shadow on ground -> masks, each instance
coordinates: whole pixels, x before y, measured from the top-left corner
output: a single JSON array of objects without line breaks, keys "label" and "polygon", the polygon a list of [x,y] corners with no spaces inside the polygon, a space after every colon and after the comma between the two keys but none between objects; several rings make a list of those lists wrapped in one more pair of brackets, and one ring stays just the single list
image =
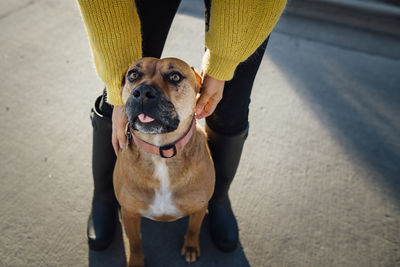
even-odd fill
[{"label": "shadow on ground", "polygon": [[[154,267],[163,266],[185,267],[189,266],[183,259],[180,255],[180,250],[183,243],[183,237],[185,233],[188,222],[187,217],[177,221],[168,223],[158,222],[146,219],[142,219],[142,236],[143,246],[146,262],[146,266],[150,266]],[[189,265],[192,266],[217,266],[222,267],[226,266],[233,267],[238,266],[243,267],[250,266],[245,255],[242,247],[240,243],[236,250],[231,253],[224,253],[218,250],[213,243],[209,234],[207,215],[202,226],[200,237],[201,256],[198,261]],[[124,243],[122,237],[121,224],[118,224],[117,230],[112,244],[107,250],[99,252],[89,251],[89,265],[94,267],[125,266],[125,252]]]},{"label": "shadow on ground", "polygon": [[322,44],[311,45],[305,41],[294,41],[289,37],[285,37],[291,47],[291,53],[286,53],[279,46],[275,46],[275,53],[267,54],[268,59],[277,65],[286,78],[291,84],[293,89],[314,113],[318,119],[343,148],[346,153],[346,158],[362,166],[373,184],[380,186],[400,206],[400,92],[399,88],[400,78],[398,71],[400,64],[398,60],[382,57],[365,55],[361,51],[356,57],[344,49],[326,46]]}]

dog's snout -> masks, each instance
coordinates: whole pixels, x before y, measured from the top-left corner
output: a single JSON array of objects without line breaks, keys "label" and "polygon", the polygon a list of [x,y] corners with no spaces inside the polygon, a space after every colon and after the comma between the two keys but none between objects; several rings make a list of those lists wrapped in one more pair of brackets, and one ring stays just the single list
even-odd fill
[{"label": "dog's snout", "polygon": [[158,94],[157,90],[151,86],[147,85],[140,85],[142,86],[138,86],[132,93],[135,99],[140,100],[151,100],[156,98]]}]

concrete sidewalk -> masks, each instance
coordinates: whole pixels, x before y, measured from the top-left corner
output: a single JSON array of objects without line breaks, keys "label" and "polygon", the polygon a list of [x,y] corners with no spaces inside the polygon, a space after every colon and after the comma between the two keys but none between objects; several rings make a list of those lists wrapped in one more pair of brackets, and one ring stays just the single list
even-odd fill
[{"label": "concrete sidewalk", "polygon": [[[201,235],[202,256],[195,266],[400,266],[400,61],[389,54],[381,56],[372,53],[375,43],[369,43],[369,49],[352,49],[324,40],[328,38],[346,40],[344,36],[362,34],[356,29],[342,29],[337,25],[329,25],[325,28],[313,26],[315,39],[299,30],[295,34],[289,30],[311,27],[312,22],[286,14],[273,34],[254,86],[250,116],[251,128],[238,172],[230,192],[232,202],[240,227],[241,246],[232,254],[220,253],[211,242],[206,219]],[[120,227],[110,248],[103,252],[89,252],[84,235],[92,192],[91,165],[91,127],[88,110],[104,86],[94,72],[87,38],[75,1],[22,0],[0,2],[1,89],[0,94],[0,266],[124,266],[127,245],[123,240]],[[195,67],[199,66],[203,51],[204,23],[200,16],[203,11],[198,1],[184,1],[174,21],[163,56],[179,57]],[[142,233],[148,266],[188,266],[178,255],[186,225],[186,219],[167,224],[144,220]],[[399,39],[391,38],[391,44],[400,44]]]}]

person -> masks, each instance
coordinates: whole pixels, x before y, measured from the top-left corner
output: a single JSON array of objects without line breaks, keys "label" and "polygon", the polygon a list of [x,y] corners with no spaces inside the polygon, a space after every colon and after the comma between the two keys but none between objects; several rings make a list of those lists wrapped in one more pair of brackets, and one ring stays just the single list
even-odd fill
[{"label": "person", "polygon": [[[216,169],[216,182],[214,194],[209,204],[209,220],[212,239],[219,249],[226,252],[234,251],[238,242],[238,226],[230,204],[228,191],[236,172],[249,128],[248,118],[250,98],[253,82],[268,42],[269,36],[285,7],[286,0],[254,0],[250,1],[228,0],[205,0],[206,20],[205,51],[202,62],[203,84],[195,109],[197,119],[206,118],[206,131],[208,135],[208,143]],[[93,130],[93,141],[92,162],[94,189],[91,212],[88,219],[87,232],[89,247],[94,250],[106,249],[112,240],[117,218],[117,202],[114,195],[112,179],[113,170],[117,152],[125,147],[127,141],[124,134],[124,127],[127,120],[122,104],[120,92],[121,82],[125,72],[134,61],[142,57],[153,57],[160,58],[169,29],[181,0],[78,0],[82,17],[87,31],[97,73],[106,85],[106,89],[96,100],[91,115]]]}]

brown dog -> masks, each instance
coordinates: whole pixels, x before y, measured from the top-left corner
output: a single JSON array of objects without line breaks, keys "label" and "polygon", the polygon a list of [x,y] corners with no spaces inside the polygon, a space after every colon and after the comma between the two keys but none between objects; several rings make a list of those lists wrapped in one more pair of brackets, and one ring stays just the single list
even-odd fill
[{"label": "brown dog", "polygon": [[181,253],[189,263],[196,261],[200,254],[199,241],[199,233],[206,210],[214,189],[215,177],[214,168],[206,140],[206,135],[203,129],[197,125],[194,116],[194,109],[196,101],[196,96],[201,86],[201,79],[195,70],[179,59],[171,58],[160,59],[152,58],[142,58],[133,64],[127,71],[122,87],[122,96],[128,120],[127,131],[128,138],[132,141],[128,147],[119,153],[114,171],[114,186],[117,199],[121,206],[122,219],[130,246],[130,255],[127,266],[144,266],[144,257],[141,244],[140,224],[142,216],[159,221],[173,221],[184,216],[189,216],[189,223]]}]

